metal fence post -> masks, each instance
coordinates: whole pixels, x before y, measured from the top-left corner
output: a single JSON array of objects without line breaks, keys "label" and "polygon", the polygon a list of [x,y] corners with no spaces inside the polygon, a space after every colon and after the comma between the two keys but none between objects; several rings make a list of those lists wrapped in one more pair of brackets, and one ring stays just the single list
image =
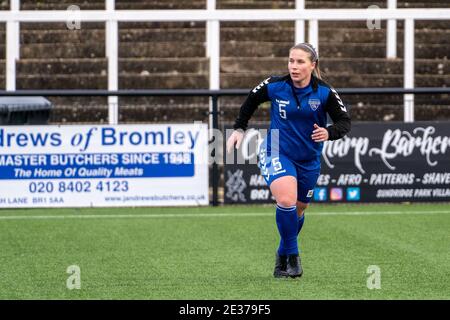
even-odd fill
[{"label": "metal fence post", "polygon": [[313,20],[309,20],[309,24],[308,41],[316,50],[318,54],[319,51],[319,24],[317,19],[311,19]]},{"label": "metal fence post", "polygon": [[[111,19],[105,22],[105,28],[106,29],[105,36],[105,41],[106,55],[108,62],[108,90],[113,91],[118,90],[118,44],[119,40],[118,25],[118,21]],[[118,123],[119,114],[118,109],[118,96],[108,96],[108,116],[109,124],[117,125]],[[106,0],[106,9],[112,17],[115,10],[115,0]]]},{"label": "metal fence post", "polygon": [[[396,58],[397,56],[397,24],[396,20],[392,19],[388,19],[387,22],[387,58]],[[397,9],[397,0],[388,0],[388,9]]]},{"label": "metal fence post", "polygon": [[[305,22],[303,19],[298,19],[296,20],[295,21],[295,44],[305,42]],[[299,18],[301,17],[300,11],[302,14],[304,9],[305,11],[305,0],[296,0],[296,5],[295,9],[299,11]]]},{"label": "metal fence post", "polygon": [[[213,206],[218,206],[218,196],[219,178],[219,174],[218,165],[216,160],[217,150],[214,149],[214,153],[213,158],[214,160],[212,164],[212,202]],[[212,95],[212,128],[218,130],[218,96],[216,95]]]},{"label": "metal fence post", "polygon": [[[415,69],[414,56],[415,58],[414,47],[414,19],[406,19],[404,25],[404,89],[410,89],[414,88]],[[414,94],[404,94],[404,122],[414,122]]]}]

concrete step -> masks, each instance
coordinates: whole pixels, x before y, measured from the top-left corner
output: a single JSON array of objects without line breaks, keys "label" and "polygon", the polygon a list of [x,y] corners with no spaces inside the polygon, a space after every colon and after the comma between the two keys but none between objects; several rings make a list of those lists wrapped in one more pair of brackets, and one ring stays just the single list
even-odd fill
[{"label": "concrete step", "polygon": [[[156,29],[119,29],[119,42],[169,42],[173,41],[182,42],[197,42],[206,40],[206,30],[198,28],[177,28],[165,29],[160,28]],[[21,44],[54,43],[82,43],[95,41],[100,42],[105,42],[105,31],[97,29],[61,30],[27,30],[21,33]],[[4,42],[5,38],[5,32],[0,32],[0,41]]]},{"label": "concrete step", "polygon": [[[386,43],[346,43],[348,44],[327,42],[325,43],[319,43],[320,57],[338,57],[342,58],[347,57],[354,57],[359,58],[363,57],[374,58],[384,58],[386,55]],[[431,44],[415,43],[415,57],[419,59],[446,59],[450,53],[450,43],[438,44]],[[402,58],[404,49],[402,43],[397,43],[397,53],[399,58]]]},{"label": "concrete step", "polygon": [[122,106],[150,105],[155,105],[178,106],[209,106],[209,98],[200,96],[158,96],[134,97],[131,96],[127,97],[119,97],[119,105]]},{"label": "concrete step", "polygon": [[404,3],[429,3],[427,2],[434,3],[444,3],[442,4],[446,5],[444,4],[448,2],[446,0],[442,1],[443,0],[432,0],[428,1],[422,0],[398,0],[397,3],[397,4]]},{"label": "concrete step", "polygon": [[207,124],[209,116],[208,114],[209,108],[208,104],[204,105],[150,105],[146,104],[144,105],[125,105],[120,107],[119,112],[119,119],[121,122],[132,123],[178,123],[183,123],[197,121],[201,121]]},{"label": "concrete step", "polygon": [[[335,58],[337,59],[330,58],[332,59],[322,59],[320,68],[327,73],[352,74],[364,73],[371,74],[399,74],[403,75],[404,65],[403,59],[367,59],[363,58],[359,59],[341,58],[343,59]],[[446,75],[450,74],[450,60],[415,59],[415,70],[416,74],[421,74],[425,75],[429,74]]]},{"label": "concrete step", "polygon": [[[255,39],[259,41],[288,42],[294,42],[294,27],[291,28],[247,28],[243,29],[237,28],[221,28],[221,41],[251,41]],[[386,42],[387,36],[386,29],[376,29],[372,30],[365,28],[342,28],[338,29],[325,27],[319,29],[319,41],[327,41],[353,43],[381,43]],[[450,37],[450,30],[432,29],[419,29],[415,31],[415,39],[416,43],[432,43],[439,44],[447,41]],[[403,30],[398,30],[397,35],[397,40],[403,43],[404,34]]]},{"label": "concrete step", "polygon": [[[288,1],[270,1],[261,0],[257,1],[227,0],[217,1],[218,8],[225,9],[242,9],[246,8],[261,9],[276,9],[295,8],[295,1],[292,0]],[[387,8],[386,1],[339,1],[305,0],[305,7],[309,9],[328,8],[333,9],[356,8],[367,8],[372,5],[375,5],[381,8]],[[399,0],[396,5],[400,8],[420,8],[433,7],[437,8],[450,7],[449,3],[445,1],[435,0],[428,1],[418,0]]]},{"label": "concrete step", "polygon": [[76,74],[76,76],[72,74],[65,74],[43,75],[38,74],[34,75],[27,74],[29,75],[18,75],[16,81],[17,85],[17,89],[107,89],[108,80],[106,75],[90,74]]},{"label": "concrete step", "polygon": [[291,0],[286,1],[274,0],[276,1],[261,0],[257,1],[249,0],[245,1],[239,0],[217,0],[216,4],[218,9],[291,9],[295,8],[295,1]]},{"label": "concrete step", "polygon": [[[20,1],[22,5],[34,5],[32,4],[40,5],[44,3],[49,4],[54,4],[54,5],[62,3],[63,4],[70,4],[74,2],[70,0],[45,0],[45,2],[41,1],[29,0],[22,0]],[[76,3],[83,4],[93,4],[91,3],[99,4],[103,3],[104,5],[105,1],[103,0],[80,0]]]},{"label": "concrete step", "polygon": [[74,105],[70,103],[60,105],[55,103],[50,113],[49,124],[108,124],[108,107],[106,104],[102,105]]},{"label": "concrete step", "polygon": [[[115,7],[120,10],[125,9],[129,10],[150,9],[202,9],[206,8],[206,1],[195,0],[190,1],[174,1],[170,2],[160,1],[116,1]],[[21,10],[64,10],[69,6],[73,4],[73,1],[48,1],[44,3],[33,1],[22,1],[21,6]],[[105,9],[105,1],[78,1],[76,5],[80,7],[83,10]]]},{"label": "concrete step", "polygon": [[375,5],[381,8],[386,8],[386,1],[329,1],[311,1],[305,1],[305,7],[308,9],[317,9],[321,8],[340,9],[349,8],[358,9],[364,9],[370,6]]},{"label": "concrete step", "polygon": [[450,118],[450,104],[439,106],[433,105],[427,104],[429,105],[415,105],[415,112],[414,116],[416,121],[448,121]]},{"label": "concrete step", "polygon": [[[294,28],[295,24],[293,21],[225,21],[221,23],[221,28],[273,28],[277,29],[284,28]],[[323,28],[333,28],[337,29],[342,28],[359,28],[357,29],[367,28],[367,24],[366,21],[319,21],[319,30]],[[381,27],[385,29],[385,21],[381,21]],[[308,24],[306,23],[305,27],[308,31]]]},{"label": "concrete step", "polygon": [[65,58],[98,58],[105,57],[105,46],[104,42],[92,41],[91,42],[79,43],[63,43],[25,44],[20,47],[20,55],[22,59]]},{"label": "concrete step", "polygon": [[[205,46],[203,42],[178,43],[178,45],[168,42],[159,42],[155,43],[147,42],[139,42],[133,43],[119,43],[119,57],[127,58],[152,57],[205,57]],[[73,44],[67,43],[45,44],[26,44],[21,46],[21,57],[25,59],[47,58],[94,58],[105,57],[105,44],[102,42],[88,42],[84,43],[77,43]],[[4,47],[0,46],[0,56],[4,51]]]},{"label": "concrete step", "polygon": [[[293,46],[291,42],[273,42],[251,41],[230,41],[221,43],[221,57],[287,57],[289,49]],[[329,57],[327,58],[336,57],[343,58],[347,57],[358,58],[384,58],[386,55],[386,43],[361,43],[319,42],[319,54],[322,58]],[[431,58],[441,59],[449,56],[450,50],[450,43],[441,45],[433,44],[424,44],[416,43],[416,58],[423,59],[433,59]],[[403,46],[398,43],[397,51],[400,58],[403,54]]]},{"label": "concrete step", "polygon": [[137,42],[133,43],[129,42],[130,43],[119,43],[119,56],[125,58],[155,57],[161,58],[188,57],[205,57],[206,53],[205,42],[195,42],[183,43],[181,42],[176,45],[170,42],[158,42],[154,43],[144,42]]},{"label": "concrete step", "polygon": [[382,122],[389,121],[403,121],[404,117],[403,107],[397,105],[381,104],[383,105],[365,106],[357,106],[351,107],[351,117],[353,122],[360,121],[378,121]]},{"label": "concrete step", "polygon": [[[170,74],[185,73],[204,73],[208,72],[209,59],[205,58],[183,58],[182,60],[177,58],[119,58],[119,72],[124,72],[140,74],[155,73],[166,73]],[[92,59],[87,58],[83,59],[20,59],[17,63],[17,71],[21,74],[66,74],[89,73],[106,74],[108,67],[106,58],[96,58]],[[5,60],[0,60],[0,74],[4,69]]]},{"label": "concrete step", "polygon": [[[208,73],[208,58],[186,58],[181,60],[176,58],[120,58],[119,63],[119,71],[144,75],[150,75],[154,73],[165,73],[174,75],[180,73],[199,73],[204,74]],[[107,58],[86,59],[22,59],[17,62],[17,69],[19,74],[35,74],[94,73],[106,75],[107,71]],[[321,58],[321,69],[327,73],[338,73],[344,75],[363,73],[368,74],[403,74],[403,59],[365,58]],[[287,72],[287,63],[285,57],[268,58],[264,57],[256,58],[251,57],[237,58],[221,58],[221,74],[230,74],[243,72],[250,73],[257,72],[263,74],[277,74]],[[450,74],[450,64],[449,60],[416,59],[416,74],[429,74],[446,75]],[[0,60],[0,73],[4,73],[5,61]]]},{"label": "concrete step", "polygon": [[191,73],[180,73],[175,75],[162,73],[155,73],[145,76],[132,73],[121,73],[119,79],[119,88],[126,89],[159,89],[163,88],[168,89],[205,89],[209,88],[209,77],[207,74]]},{"label": "concrete step", "polygon": [[120,9],[135,10],[144,9],[148,10],[153,9],[157,9],[161,10],[166,9],[206,9],[206,1],[202,0],[177,1],[122,1],[118,0],[116,3],[116,9]]},{"label": "concrete step", "polygon": [[253,41],[256,39],[259,41],[288,42],[294,43],[295,35],[294,27],[289,26],[289,27],[280,26],[272,27],[263,26],[261,27],[221,27],[220,34],[220,38],[221,42],[226,41]]},{"label": "concrete step", "polygon": [[[263,27],[272,28],[294,28],[294,22],[288,21],[239,21],[228,21],[221,23],[221,28],[265,28]],[[324,28],[339,30],[342,28],[346,28],[367,29],[367,23],[364,19],[360,21],[319,21],[319,31]],[[421,29],[425,28],[430,29],[441,29],[445,30],[450,29],[450,21],[446,20],[428,21],[430,20],[417,20],[415,24],[415,29]],[[397,20],[397,28],[402,29],[404,24],[402,20]],[[383,30],[386,30],[386,21],[382,20],[380,25]],[[308,25],[306,22],[306,30],[308,29]]]},{"label": "concrete step", "polygon": [[[387,40],[387,33],[386,29],[374,29],[374,30],[354,28],[341,28],[337,30],[333,28],[322,28],[319,32],[319,41],[345,42],[346,43],[385,43]],[[422,43],[431,44],[435,44],[450,43],[450,30],[437,29],[415,29],[415,43],[418,44]],[[397,30],[397,39],[398,43],[403,43],[404,35],[404,30]]]},{"label": "concrete step", "polygon": [[[119,29],[119,42],[169,42],[176,41],[195,42],[206,41],[206,30],[199,28],[162,28],[140,29]],[[77,30],[58,29],[54,30],[24,30],[21,34],[21,44],[50,43],[82,43],[96,41],[105,41],[105,31],[97,29],[83,29]],[[255,39],[259,41],[274,42],[294,42],[294,27],[274,28],[265,27],[257,28],[239,28],[225,27],[221,29],[220,41],[251,41]],[[326,41],[356,43],[381,43],[386,42],[386,30],[382,29],[370,30],[366,28],[340,28],[339,30],[325,27],[320,29],[320,41]],[[450,30],[424,28],[426,29],[416,29],[415,34],[415,39],[416,43],[433,43],[438,44],[446,42],[450,37]],[[398,42],[402,43],[404,37],[403,30],[398,30],[397,35]],[[6,31],[0,31],[0,43],[4,43],[6,38]]]},{"label": "concrete step", "polygon": [[93,73],[106,75],[108,69],[107,60],[106,58],[97,58],[91,59],[87,58],[85,59],[20,59],[17,63],[17,72],[24,75],[31,74],[49,74],[47,75],[56,74],[62,74]]},{"label": "concrete step", "polygon": [[181,59],[175,58],[123,58],[119,59],[119,70],[124,72],[141,74],[146,72],[153,73],[167,73],[171,74],[182,73],[202,73],[204,74],[209,72],[209,58],[203,58],[193,57],[191,58],[185,58]]},{"label": "concrete step", "polygon": [[[217,7],[221,9],[291,9],[295,8],[295,0],[283,1],[278,1],[260,0],[256,1],[228,0],[218,0],[217,3]],[[366,8],[370,5],[377,5],[381,7],[385,6],[385,1],[318,1],[308,0],[304,2],[306,8]]]},{"label": "concrete step", "polygon": [[82,44],[88,42],[105,42],[105,34],[104,30],[96,29],[88,29],[70,30],[66,28],[65,29],[37,30],[22,30],[20,37],[20,43],[24,45],[25,44],[43,44],[66,43],[80,43]]},{"label": "concrete step", "polygon": [[[205,28],[205,22],[197,21],[189,21],[185,22],[119,22],[119,29],[143,29],[166,28]],[[67,26],[65,22],[24,22],[20,24],[21,33],[25,30],[68,30]],[[105,22],[81,22],[81,30],[89,29],[90,30],[105,30]],[[0,30],[5,30],[4,25],[0,24]],[[80,31],[78,30],[69,30],[72,31]]]},{"label": "concrete step", "polygon": [[54,3],[31,1],[21,1],[20,10],[67,10],[70,6],[75,5],[81,10],[105,10],[105,2],[86,1],[84,2],[78,1],[77,3],[71,2],[54,2]]},{"label": "concrete step", "polygon": [[206,42],[206,29],[196,28],[160,28],[156,29],[119,29],[119,38],[121,42],[190,42]]},{"label": "concrete step", "polygon": [[[194,74],[188,73],[174,75],[162,74],[154,74],[146,76],[124,73],[119,74],[119,88],[124,89],[158,89],[162,88],[169,89],[207,89],[209,86],[208,75],[195,73]],[[17,75],[17,88],[22,89],[107,89],[107,76],[95,74],[76,74],[76,76],[69,74],[37,75]]]},{"label": "concrete step", "polygon": [[[119,105],[122,106],[147,105],[164,105],[171,106],[176,105],[183,106],[204,105],[209,106],[209,100],[207,97],[195,96],[154,96],[128,96],[126,97],[119,97]],[[103,107],[107,106],[107,97],[98,97],[94,96],[90,97],[69,97],[55,96],[48,99],[53,103],[51,104],[64,106],[68,105],[76,107],[93,107],[98,106]]]},{"label": "concrete step", "polygon": [[[346,28],[347,29],[351,28],[362,29],[367,28],[367,23],[364,19],[360,21],[319,21],[319,31],[324,28],[328,28],[338,30],[342,28]],[[415,29],[439,29],[446,30],[450,28],[450,21],[446,20],[438,20],[434,21],[426,20],[415,20]],[[402,30],[404,26],[403,20],[397,20],[397,29]],[[387,21],[383,20],[379,23],[382,30],[386,30],[386,22]],[[306,29],[308,27],[306,23]]]},{"label": "concrete step", "polygon": [[450,7],[450,3],[447,2],[449,1],[439,1],[435,0],[429,1],[421,1],[410,0],[406,1],[398,1],[397,3],[397,7],[400,8],[448,8]]},{"label": "concrete step", "polygon": [[159,29],[157,28],[164,29],[178,28],[181,29],[192,29],[199,28],[204,30],[206,26],[206,23],[201,21],[191,21],[179,22],[172,21],[174,22],[119,22],[119,29]]},{"label": "concrete step", "polygon": [[[168,109],[167,105],[159,106],[151,106],[145,105],[143,106],[121,106],[119,109],[119,121],[121,124],[128,123],[186,123],[188,118],[190,123],[192,121],[200,121],[208,124],[208,115],[206,114],[209,108],[182,106]],[[102,107],[86,108],[60,107],[56,106],[51,112],[49,124],[108,124],[108,107]]]},{"label": "concrete step", "polygon": [[[422,20],[419,20],[415,21],[415,29],[437,29],[446,30],[450,29],[450,20],[440,20],[432,21]],[[403,28],[403,22],[401,21],[397,21],[397,25]]]},{"label": "concrete step", "polygon": [[76,108],[85,107],[100,107],[102,108],[107,107],[108,103],[107,101],[107,97],[85,96],[70,97],[60,96],[53,96],[48,98],[54,106],[69,107],[78,107]]},{"label": "concrete step", "polygon": [[[51,30],[62,30],[60,31],[66,30],[76,32],[80,30],[70,30],[67,26],[66,22],[24,22],[20,24],[20,29],[21,33],[29,30],[34,31],[40,30],[44,31]],[[86,30],[86,29],[90,30],[94,29],[103,30],[105,29],[105,22],[81,22],[81,30]]]},{"label": "concrete step", "polygon": [[[322,58],[320,62],[320,67],[324,72],[355,73],[374,73],[403,74],[403,59],[366,58]],[[263,67],[265,74],[274,74],[282,72],[287,72],[287,63],[286,58],[267,58],[261,57],[256,60],[249,57],[245,58],[221,58],[221,73],[244,72],[261,72]],[[415,59],[415,69],[417,74],[450,74],[450,60]]]}]

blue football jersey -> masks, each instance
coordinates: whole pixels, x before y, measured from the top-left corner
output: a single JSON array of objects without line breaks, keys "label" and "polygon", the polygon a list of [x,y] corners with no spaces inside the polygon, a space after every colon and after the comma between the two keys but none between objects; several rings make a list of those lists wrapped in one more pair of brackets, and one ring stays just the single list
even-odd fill
[{"label": "blue football jersey", "polygon": [[[271,117],[270,130],[265,143],[269,152],[280,152],[296,162],[319,162],[324,142],[314,142],[311,137],[315,124],[327,128],[329,135],[329,140],[339,139],[349,132],[351,123],[347,109],[336,91],[324,81],[312,76],[309,85],[303,88],[295,88],[289,75],[282,77],[270,77],[251,90],[241,108],[233,128],[246,130],[249,119],[260,104],[267,101],[271,101]],[[334,123],[327,127],[327,113]],[[275,145],[278,140],[279,145]]]}]

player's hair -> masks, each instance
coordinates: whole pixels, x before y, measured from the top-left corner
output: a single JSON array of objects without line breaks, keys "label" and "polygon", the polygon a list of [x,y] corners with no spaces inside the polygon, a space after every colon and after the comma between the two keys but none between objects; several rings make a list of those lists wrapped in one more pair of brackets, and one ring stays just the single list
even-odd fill
[{"label": "player's hair", "polygon": [[290,48],[289,52],[290,52],[295,49],[299,49],[309,54],[309,58],[311,62],[315,62],[315,67],[313,71],[313,75],[318,78],[322,80],[321,72],[319,66],[319,57],[316,50],[315,49],[311,44],[307,43],[299,43]]}]

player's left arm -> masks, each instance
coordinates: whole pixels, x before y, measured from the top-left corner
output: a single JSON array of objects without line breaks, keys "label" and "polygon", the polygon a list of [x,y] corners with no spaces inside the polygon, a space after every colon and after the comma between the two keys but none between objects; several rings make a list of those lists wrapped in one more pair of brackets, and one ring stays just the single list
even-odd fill
[{"label": "player's left arm", "polygon": [[346,107],[339,96],[335,89],[331,88],[325,106],[325,110],[329,115],[333,122],[333,124],[327,127],[328,135],[328,140],[336,140],[341,138],[345,136],[350,131],[351,127],[351,119]]}]

